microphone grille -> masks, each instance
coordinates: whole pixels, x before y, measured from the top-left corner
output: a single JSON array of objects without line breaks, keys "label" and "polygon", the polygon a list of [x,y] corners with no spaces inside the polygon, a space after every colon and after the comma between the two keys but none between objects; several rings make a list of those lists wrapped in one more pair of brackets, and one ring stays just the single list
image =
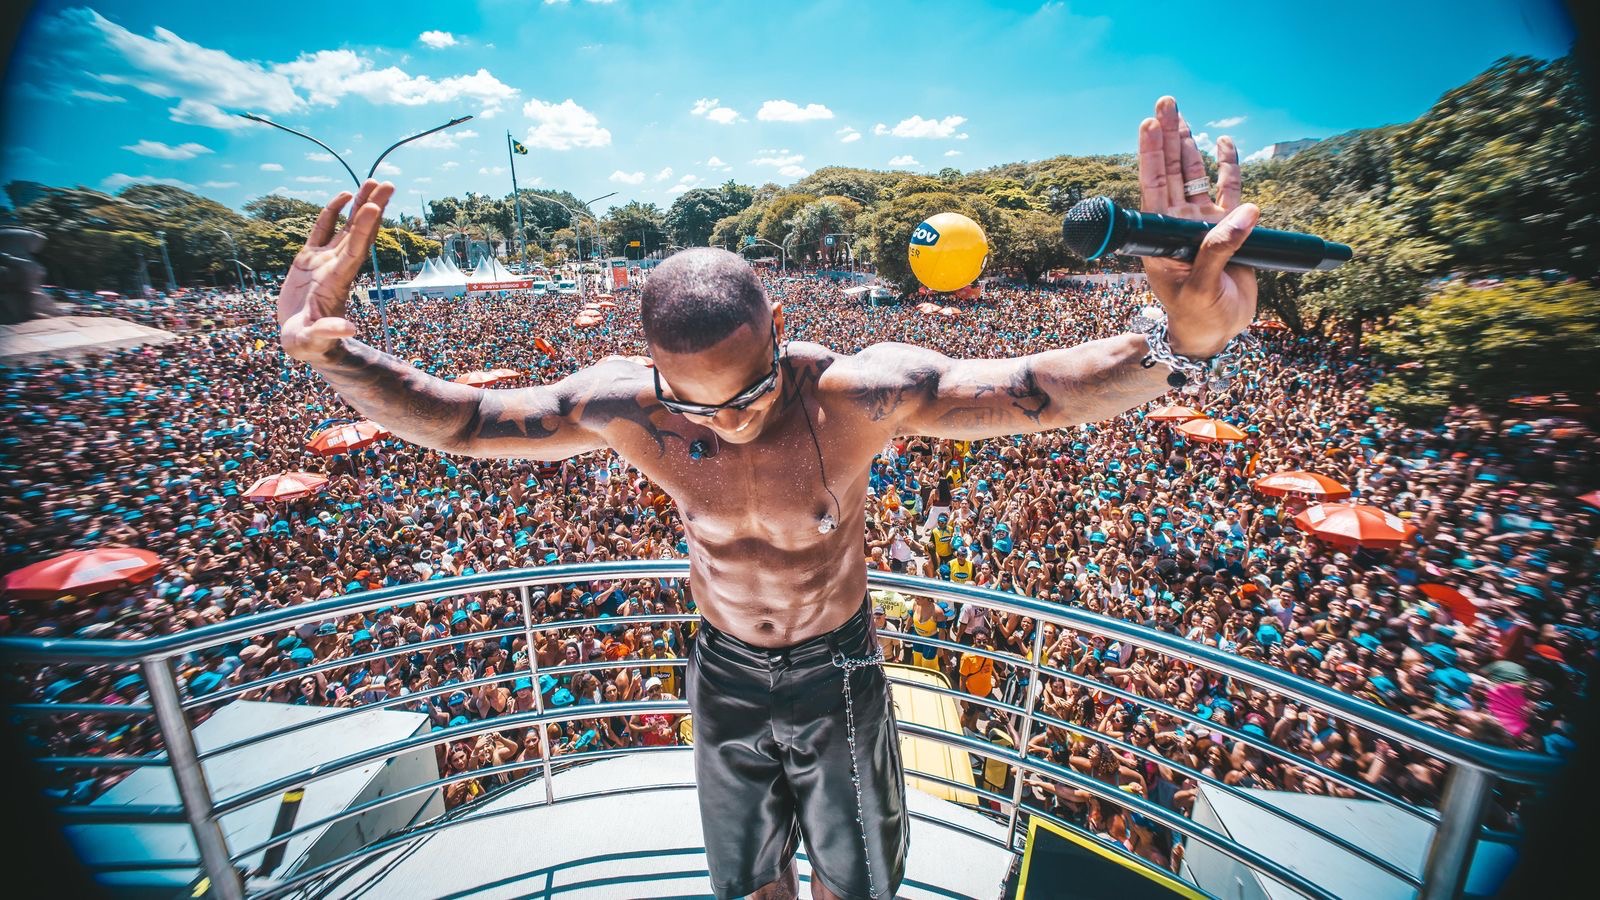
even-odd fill
[{"label": "microphone grille", "polygon": [[1085,260],[1095,259],[1105,250],[1114,219],[1115,204],[1107,197],[1093,197],[1078,202],[1065,214],[1062,225],[1063,238],[1068,247]]}]

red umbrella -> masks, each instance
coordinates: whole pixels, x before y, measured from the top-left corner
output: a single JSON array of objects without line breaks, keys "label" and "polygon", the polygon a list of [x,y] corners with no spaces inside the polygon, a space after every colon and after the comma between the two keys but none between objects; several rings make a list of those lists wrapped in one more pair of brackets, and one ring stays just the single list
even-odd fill
[{"label": "red umbrella", "polygon": [[1197,441],[1205,443],[1245,440],[1246,436],[1244,432],[1226,423],[1208,418],[1201,418],[1183,422],[1177,429]]},{"label": "red umbrella", "polygon": [[1345,499],[1351,496],[1350,489],[1328,477],[1315,473],[1296,470],[1275,473],[1254,481],[1254,488],[1260,493],[1272,496],[1284,496],[1291,493],[1317,497],[1329,500]]},{"label": "red umbrella", "polygon": [[1469,598],[1456,588],[1440,583],[1421,583],[1418,588],[1422,593],[1445,607],[1455,619],[1465,625],[1470,626],[1475,623],[1477,616],[1476,606]]},{"label": "red umbrella", "polygon": [[66,595],[85,596],[147,580],[160,569],[161,560],[150,551],[120,546],[112,546],[86,550],[72,551],[9,573],[4,578],[4,592],[20,599],[49,600]]},{"label": "red umbrella", "polygon": [[453,378],[453,382],[474,386],[490,386],[500,380],[501,376],[489,371],[472,371]]},{"label": "red umbrella", "polygon": [[543,338],[541,337],[534,340],[535,347],[543,353],[549,356],[555,356],[557,352],[556,348]]},{"label": "red umbrella", "polygon": [[490,370],[489,374],[496,375],[502,380],[508,380],[520,377],[523,373],[516,370],[501,368]]},{"label": "red umbrella", "polygon": [[1269,331],[1290,331],[1289,327],[1285,324],[1281,322],[1273,320],[1253,322],[1250,327],[1260,330]]},{"label": "red umbrella", "polygon": [[306,445],[308,449],[325,456],[334,455],[364,448],[390,435],[390,431],[370,420],[362,420],[355,423],[330,426],[316,434]]},{"label": "red umbrella", "polygon": [[601,298],[597,305],[602,309],[613,309],[617,308],[617,304],[606,295],[601,295]]},{"label": "red umbrella", "polygon": [[1595,508],[1600,509],[1600,489],[1581,496],[1578,499],[1582,502]]},{"label": "red umbrella", "polygon": [[955,317],[959,315],[960,311],[958,308],[951,306],[946,306],[938,311],[941,316],[948,317]]},{"label": "red umbrella", "polygon": [[939,305],[929,301],[925,301],[915,306],[918,311],[926,315],[930,315],[940,311]]},{"label": "red umbrella", "polygon": [[1294,517],[1293,521],[1301,529],[1328,543],[1347,548],[1362,547],[1385,549],[1396,549],[1415,531],[1398,517],[1372,505],[1355,503],[1314,504]]},{"label": "red umbrella", "polygon": [[1166,405],[1158,408],[1147,415],[1147,419],[1155,421],[1171,421],[1182,422],[1194,419],[1206,418],[1206,414],[1187,406],[1177,405]]},{"label": "red umbrella", "polygon": [[246,498],[254,501],[293,500],[318,492],[326,487],[328,480],[325,476],[309,472],[295,471],[264,477],[255,482],[245,493]]}]

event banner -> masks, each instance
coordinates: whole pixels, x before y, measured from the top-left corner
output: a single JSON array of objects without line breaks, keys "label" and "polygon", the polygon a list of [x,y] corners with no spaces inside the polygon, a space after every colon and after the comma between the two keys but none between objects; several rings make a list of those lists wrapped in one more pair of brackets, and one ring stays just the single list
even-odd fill
[{"label": "event banner", "polygon": [[469,282],[466,286],[467,292],[487,292],[531,289],[533,285],[533,280],[517,280],[515,281],[485,282]]},{"label": "event banner", "polygon": [[621,289],[627,287],[628,283],[628,271],[626,266],[612,266],[612,273],[613,289]]}]

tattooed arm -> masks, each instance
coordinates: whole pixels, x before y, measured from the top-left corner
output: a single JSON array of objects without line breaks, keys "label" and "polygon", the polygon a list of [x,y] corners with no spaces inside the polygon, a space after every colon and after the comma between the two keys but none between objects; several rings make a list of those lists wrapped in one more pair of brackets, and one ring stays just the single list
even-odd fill
[{"label": "tattooed arm", "polygon": [[1075,347],[1008,359],[952,359],[935,351],[907,344],[881,343],[867,348],[852,358],[850,395],[869,419],[886,423],[892,433],[913,433],[936,437],[968,440],[1042,431],[1105,419],[1167,393],[1166,366],[1143,368],[1140,363],[1148,349],[1143,337],[1130,334],[1086,343]]},{"label": "tattooed arm", "polygon": [[407,441],[444,452],[471,456],[555,460],[607,446],[601,430],[617,417],[618,406],[637,405],[626,385],[634,379],[628,377],[637,366],[622,360],[609,360],[583,369],[556,383],[515,390],[483,390],[432,377],[353,338],[344,338],[327,355],[308,360],[350,406]]}]

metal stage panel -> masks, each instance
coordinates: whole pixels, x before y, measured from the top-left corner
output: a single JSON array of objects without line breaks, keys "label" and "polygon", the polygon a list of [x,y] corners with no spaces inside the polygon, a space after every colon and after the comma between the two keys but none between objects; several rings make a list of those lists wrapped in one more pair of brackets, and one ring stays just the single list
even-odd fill
[{"label": "metal stage panel", "polygon": [[[1281,818],[1202,783],[1195,804],[1194,819],[1259,852],[1267,854],[1337,895],[1354,900],[1411,900],[1418,892],[1393,876],[1301,828],[1288,827]],[[1434,827],[1408,813],[1379,802],[1251,788],[1245,791],[1420,876]],[[1296,900],[1300,895],[1252,871],[1207,845],[1191,841],[1183,866],[1185,878],[1211,894],[1230,900]],[[1512,847],[1482,840],[1472,863],[1466,885],[1466,896],[1492,896],[1516,860]]]},{"label": "metal stage panel", "polygon": [[[429,727],[425,714],[376,710],[338,718],[206,759],[201,763],[214,797],[224,799],[266,782],[385,743],[419,734]],[[170,896],[199,877],[199,854],[188,824],[155,823],[138,825],[92,824],[68,826],[68,836],[88,865],[114,864],[127,870],[100,875],[100,882],[120,896]],[[443,812],[442,798],[437,791],[395,802],[292,838],[273,874],[279,877],[349,852],[387,833]],[[439,777],[432,748],[425,748],[388,760],[379,760],[308,784],[295,816],[295,824],[309,823],[371,799]],[[201,753],[281,728],[322,719],[344,710],[265,702],[235,701],[221,708],[193,731]],[[170,767],[140,767],[93,802],[94,806],[179,804],[179,798]],[[229,847],[240,850],[271,838],[282,800],[276,795],[220,818]],[[139,863],[166,860],[195,860],[190,868],[138,868]],[[254,870],[266,855],[260,852],[242,863]]]},{"label": "metal stage panel", "polygon": [[[431,900],[456,897],[493,898],[529,897],[568,900],[632,900],[649,897],[710,897],[697,796],[692,788],[668,789],[664,785],[693,785],[692,753],[685,750],[598,761],[553,776],[557,803],[491,816],[494,811],[545,802],[542,784],[535,778],[460,814],[459,822],[410,846],[374,857],[359,872],[329,883],[312,896],[327,898],[382,898],[386,900]],[[1013,857],[999,846],[913,818],[906,882],[897,896],[906,900],[929,898],[998,898]],[[907,791],[908,808],[1004,841],[1006,825],[916,790]],[[801,896],[808,896],[809,867],[801,850]],[[564,800],[560,798],[596,791],[614,792],[606,796]],[[839,828],[856,826],[842,813]]]}]

